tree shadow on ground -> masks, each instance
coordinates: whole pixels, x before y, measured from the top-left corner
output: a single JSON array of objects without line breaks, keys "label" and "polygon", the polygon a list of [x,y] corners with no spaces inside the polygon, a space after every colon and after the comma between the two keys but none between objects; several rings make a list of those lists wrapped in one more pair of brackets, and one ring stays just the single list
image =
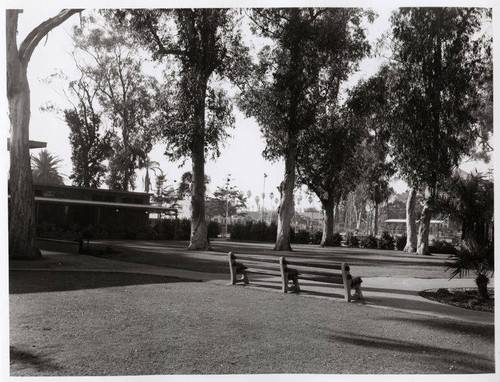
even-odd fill
[{"label": "tree shadow on ground", "polygon": [[162,284],[178,282],[192,282],[195,280],[190,280],[179,278],[156,275],[139,274],[131,273],[107,272],[55,271],[44,271],[40,270],[26,271],[11,270],[9,273],[9,294],[37,293],[67,291],[136,285],[155,284]]},{"label": "tree shadow on ground", "polygon": [[[413,324],[429,328],[430,329],[435,329],[446,332],[453,335],[466,333],[471,335],[484,337],[487,340],[493,344],[494,342],[494,336],[495,330],[493,325],[485,325],[477,323],[458,321],[452,321],[434,317],[432,318],[424,317],[420,318],[406,318],[404,322],[410,322]],[[390,317],[388,318],[379,318],[382,320],[401,322],[396,318]]]},{"label": "tree shadow on ground", "polygon": [[34,368],[37,372],[48,373],[58,371],[62,369],[62,367],[54,363],[49,359],[45,357],[42,357],[31,352],[19,349],[14,346],[10,346],[10,357],[11,369],[14,364],[17,369]]},{"label": "tree shadow on ground", "polygon": [[[378,351],[387,351],[391,353],[406,353],[410,355],[414,361],[419,360],[422,365],[429,363],[429,359],[432,359],[432,364],[440,369],[442,368],[442,373],[492,373],[495,371],[494,358],[494,353],[491,354],[491,358],[486,356],[454,349],[445,348],[408,341],[392,339],[367,334],[350,332],[339,332],[335,333],[329,333],[325,336],[330,340],[337,343],[342,342],[346,344],[357,346],[366,349],[375,349]],[[450,366],[454,367],[450,372]]]}]

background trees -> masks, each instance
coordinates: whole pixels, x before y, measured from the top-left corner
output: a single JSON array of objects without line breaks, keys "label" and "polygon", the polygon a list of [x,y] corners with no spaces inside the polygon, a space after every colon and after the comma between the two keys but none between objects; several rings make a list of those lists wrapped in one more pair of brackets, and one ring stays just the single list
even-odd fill
[{"label": "background trees", "polygon": [[9,206],[9,258],[37,259],[41,257],[36,238],[36,223],[34,217],[34,197],[32,187],[32,175],[30,167],[29,142],[30,97],[27,75],[27,68],[34,50],[38,44],[50,31],[58,26],[74,14],[82,11],[73,9],[60,11],[56,16],[48,19],[39,25],[29,33],[18,47],[17,40],[18,17],[22,10],[6,10],[7,82],[7,95],[8,101],[11,137],[10,146],[10,165],[9,188],[11,196]]},{"label": "background trees", "polygon": [[460,159],[471,151],[478,136],[479,131],[475,114],[478,89],[473,79],[480,75],[482,42],[473,36],[479,31],[484,11],[477,8],[402,8],[394,13],[391,19],[393,40],[391,45],[394,71],[391,92],[391,102],[394,107],[391,122],[392,155],[401,175],[409,184],[426,188],[426,197],[420,221],[417,253],[425,255],[428,251],[428,239],[430,220],[435,207],[435,201],[439,185],[451,174],[451,170],[459,164]]},{"label": "background trees", "polygon": [[305,9],[294,8],[290,9],[268,9],[252,10],[249,16],[253,22],[252,31],[257,35],[270,41],[259,53],[259,62],[255,67],[252,78],[244,85],[240,105],[246,115],[255,117],[261,127],[266,143],[266,148],[263,154],[268,160],[285,159],[285,175],[280,187],[280,205],[278,211],[278,231],[275,250],[291,250],[290,241],[290,223],[294,213],[293,198],[297,152],[301,133],[314,125],[317,111],[316,94],[321,71],[331,71],[331,76],[324,81],[331,81],[332,94],[336,97],[340,82],[346,78],[356,60],[363,56],[368,48],[364,38],[364,33],[360,23],[364,15],[372,15],[357,9]]},{"label": "background trees", "polygon": [[86,187],[99,187],[105,174],[107,169],[103,163],[111,154],[111,142],[114,137],[114,133],[110,131],[103,132],[101,128],[102,113],[96,107],[98,92],[98,88],[83,75],[80,79],[69,83],[69,87],[76,100],[73,104],[73,108],[64,110],[64,119],[70,129],[69,139],[72,149],[72,154],[71,158],[73,166],[72,174],[70,176],[74,185]]},{"label": "background trees", "polygon": [[73,38],[76,49],[74,54],[77,65],[83,76],[94,91],[103,112],[107,117],[113,130],[120,133],[107,136],[112,148],[109,152],[109,173],[106,182],[111,189],[129,190],[135,188],[135,170],[144,166],[148,154],[152,147],[153,139],[156,135],[154,129],[156,92],[158,88],[157,81],[154,77],[145,75],[142,69],[141,61],[138,55],[139,51],[128,36],[127,30],[99,19],[98,15],[92,15],[82,21],[79,26],[74,27]]}]

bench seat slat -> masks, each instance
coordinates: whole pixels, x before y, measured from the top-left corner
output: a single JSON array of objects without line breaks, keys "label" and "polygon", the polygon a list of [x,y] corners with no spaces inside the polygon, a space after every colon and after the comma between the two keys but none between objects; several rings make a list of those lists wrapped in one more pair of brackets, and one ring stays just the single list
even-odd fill
[{"label": "bench seat slat", "polygon": [[255,268],[247,268],[243,271],[247,273],[259,274],[263,274],[268,275],[277,276],[281,277],[281,272],[279,271],[275,271],[267,269]]},{"label": "bench seat slat", "polygon": [[328,283],[341,284],[343,285],[343,281],[342,277],[330,277],[320,276],[313,274],[299,273],[298,278],[313,281],[324,282]]},{"label": "bench seat slat", "polygon": [[342,278],[342,273],[340,272],[325,271],[320,269],[309,268],[305,267],[287,267],[287,270],[291,271],[295,271],[298,272],[299,276],[302,274],[309,274],[318,276],[331,277],[335,277]]}]

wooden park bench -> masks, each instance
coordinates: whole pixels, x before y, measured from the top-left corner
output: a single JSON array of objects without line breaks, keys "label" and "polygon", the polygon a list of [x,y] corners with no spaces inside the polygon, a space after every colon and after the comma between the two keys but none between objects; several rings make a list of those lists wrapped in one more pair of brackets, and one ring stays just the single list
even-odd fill
[{"label": "wooden park bench", "polygon": [[[229,261],[232,285],[241,282],[245,284],[249,284],[248,275],[250,273],[281,277],[282,289],[283,293],[292,292],[299,293],[301,289],[299,281],[301,279],[326,283],[343,285],[345,293],[344,300],[348,302],[352,300],[351,292],[354,288],[356,298],[363,299],[361,288],[361,277],[351,277],[349,265],[342,263],[327,263],[315,262],[313,263],[302,261],[289,260],[282,256],[278,261],[274,259],[262,258],[255,257],[251,255],[239,255],[236,257],[234,253],[230,251],[229,256]],[[291,281],[292,285],[288,285]]]}]

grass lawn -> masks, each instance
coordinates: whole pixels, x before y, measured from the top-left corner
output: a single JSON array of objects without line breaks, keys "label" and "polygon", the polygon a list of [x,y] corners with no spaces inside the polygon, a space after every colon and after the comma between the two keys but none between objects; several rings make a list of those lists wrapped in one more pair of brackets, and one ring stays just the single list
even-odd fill
[{"label": "grass lawn", "polygon": [[371,308],[353,303],[291,295],[239,286],[227,286],[212,282],[203,283],[158,276],[104,273],[49,271],[10,271],[10,322],[11,376],[196,374],[299,373],[345,373],[358,374],[399,373],[494,373],[494,327],[487,325],[471,324],[389,310]]}]

